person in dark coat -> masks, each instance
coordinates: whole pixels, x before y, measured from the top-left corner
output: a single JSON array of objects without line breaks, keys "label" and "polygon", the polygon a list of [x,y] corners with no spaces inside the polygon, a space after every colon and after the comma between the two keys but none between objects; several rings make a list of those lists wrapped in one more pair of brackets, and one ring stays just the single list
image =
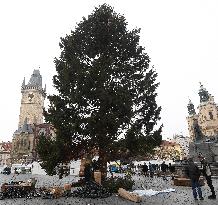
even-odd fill
[{"label": "person in dark coat", "polygon": [[89,182],[91,180],[92,176],[92,167],[90,163],[86,163],[85,166],[84,170],[84,174],[85,182]]},{"label": "person in dark coat", "polygon": [[142,171],[145,176],[147,176],[148,170],[148,166],[145,162],[142,166]]},{"label": "person in dark coat", "polygon": [[201,163],[201,169],[202,173],[206,180],[208,185],[210,188],[212,195],[208,196],[208,199],[216,199],[216,196],[213,184],[212,183],[211,174],[212,176],[211,169],[211,168],[209,164],[205,158],[201,155],[199,155],[199,159]]},{"label": "person in dark coat", "polygon": [[149,162],[149,169],[150,177],[153,178],[154,176],[154,169],[153,165]]},{"label": "person in dark coat", "polygon": [[204,198],[202,196],[202,191],[200,185],[199,180],[201,173],[200,169],[198,167],[194,162],[192,158],[191,158],[189,159],[188,160],[188,164],[186,168],[187,174],[187,176],[191,179],[191,183],[193,192],[193,196],[195,200],[199,200],[198,199],[197,197],[198,195],[200,200],[204,200]]},{"label": "person in dark coat", "polygon": [[168,168],[171,174],[172,180],[174,179],[175,167],[175,166],[170,163],[169,164]]},{"label": "person in dark coat", "polygon": [[163,176],[163,180],[166,180],[167,182],[166,174],[166,170],[167,172],[168,167],[165,163],[165,161],[163,161],[161,165],[161,169]]},{"label": "person in dark coat", "polygon": [[99,170],[98,162],[94,159],[92,162],[92,166],[94,172],[95,171]]}]

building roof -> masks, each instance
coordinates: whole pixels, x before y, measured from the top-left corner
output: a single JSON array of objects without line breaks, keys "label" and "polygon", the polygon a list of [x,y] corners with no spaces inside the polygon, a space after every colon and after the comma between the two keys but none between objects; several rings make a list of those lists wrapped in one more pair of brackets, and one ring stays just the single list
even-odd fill
[{"label": "building roof", "polygon": [[40,87],[41,89],[42,85],[42,76],[40,74],[39,70],[34,70],[32,75],[31,76],[31,77],[27,85],[29,86],[33,86]]},{"label": "building roof", "polygon": [[5,151],[10,152],[12,148],[12,143],[10,142],[1,142],[0,145],[4,150]]},{"label": "building roof", "polygon": [[27,117],[24,122],[23,126],[19,127],[18,130],[15,131],[14,134],[18,134],[23,133],[23,132],[32,134],[33,132],[33,130],[31,124],[28,124],[27,121]]},{"label": "building roof", "polygon": [[46,88],[46,86],[43,90],[42,85],[42,76],[40,75],[40,71],[35,69],[33,72],[29,81],[27,85],[25,82],[25,78],[24,78],[21,88],[22,90],[29,89],[35,89],[43,91],[45,94]]}]

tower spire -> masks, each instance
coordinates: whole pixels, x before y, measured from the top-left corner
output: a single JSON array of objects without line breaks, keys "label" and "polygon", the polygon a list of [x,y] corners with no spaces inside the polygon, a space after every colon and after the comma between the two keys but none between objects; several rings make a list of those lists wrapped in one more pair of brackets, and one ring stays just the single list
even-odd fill
[{"label": "tower spire", "polygon": [[22,83],[22,87],[26,86],[25,85],[25,76]]},{"label": "tower spire", "polygon": [[21,127],[26,124],[25,118],[27,117],[28,119],[28,124],[32,124],[36,123],[39,124],[43,122],[43,114],[44,100],[46,95],[42,87],[42,77],[40,74],[39,70],[35,69],[32,74],[27,84],[25,82],[25,77],[22,84],[21,92],[22,94],[21,105],[20,110],[19,123],[18,127]]},{"label": "tower spire", "polygon": [[201,83],[200,81],[200,86],[199,93],[198,93],[200,97],[200,103],[205,102],[207,102],[209,100],[210,96],[209,92],[205,89]]},{"label": "tower spire", "polygon": [[196,114],[195,110],[194,105],[190,99],[189,98],[189,102],[187,106],[189,115],[195,115]]}]

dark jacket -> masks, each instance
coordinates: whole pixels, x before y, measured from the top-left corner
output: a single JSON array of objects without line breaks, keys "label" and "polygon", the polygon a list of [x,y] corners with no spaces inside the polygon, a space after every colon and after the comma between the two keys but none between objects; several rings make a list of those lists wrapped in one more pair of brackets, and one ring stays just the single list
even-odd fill
[{"label": "dark jacket", "polygon": [[149,170],[150,172],[154,172],[154,168],[152,164],[149,164]]},{"label": "dark jacket", "polygon": [[98,162],[95,160],[93,160],[92,165],[93,171],[97,171],[99,169]]},{"label": "dark jacket", "polygon": [[161,166],[161,170],[162,172],[166,172],[168,168],[168,167],[169,166],[164,163],[162,163]]},{"label": "dark jacket", "polygon": [[200,170],[197,165],[193,162],[189,162],[187,166],[186,172],[188,177],[192,180],[194,181],[198,181],[200,177],[201,172],[200,171]]},{"label": "dark jacket", "polygon": [[[201,162],[201,169],[203,176],[211,176],[211,168],[209,164],[206,160],[207,159],[202,159]],[[210,175],[207,171],[207,169],[209,169]]]},{"label": "dark jacket", "polygon": [[168,166],[170,167],[168,167],[170,172],[173,173],[175,172],[175,166],[171,165]]},{"label": "dark jacket", "polygon": [[92,168],[90,164],[86,164],[84,169],[84,173],[85,181],[90,181],[92,176]]},{"label": "dark jacket", "polygon": [[142,164],[142,170],[143,172],[147,172],[148,171],[148,167],[145,163],[143,166]]}]

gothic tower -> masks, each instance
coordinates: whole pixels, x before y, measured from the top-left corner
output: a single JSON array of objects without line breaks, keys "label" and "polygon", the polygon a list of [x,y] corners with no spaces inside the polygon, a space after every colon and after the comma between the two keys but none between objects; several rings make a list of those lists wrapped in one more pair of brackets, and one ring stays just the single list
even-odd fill
[{"label": "gothic tower", "polygon": [[25,83],[25,78],[21,87],[21,89],[22,97],[21,102],[19,120],[19,125],[17,126],[21,127],[27,119],[27,124],[39,124],[43,123],[43,111],[45,95],[45,89],[42,88],[42,77],[40,74],[39,70],[34,70],[29,81],[27,85]]},{"label": "gothic tower", "polygon": [[42,88],[42,77],[40,74],[39,70],[34,70],[28,83],[26,85],[24,80],[21,87],[22,98],[21,99],[20,113],[19,118],[18,129],[14,132],[12,142],[12,149],[11,154],[12,162],[22,162],[23,159],[28,159],[31,161],[33,158],[35,147],[35,135],[34,131],[36,126],[43,123],[43,116],[44,100],[46,95],[45,93],[45,89]]}]

